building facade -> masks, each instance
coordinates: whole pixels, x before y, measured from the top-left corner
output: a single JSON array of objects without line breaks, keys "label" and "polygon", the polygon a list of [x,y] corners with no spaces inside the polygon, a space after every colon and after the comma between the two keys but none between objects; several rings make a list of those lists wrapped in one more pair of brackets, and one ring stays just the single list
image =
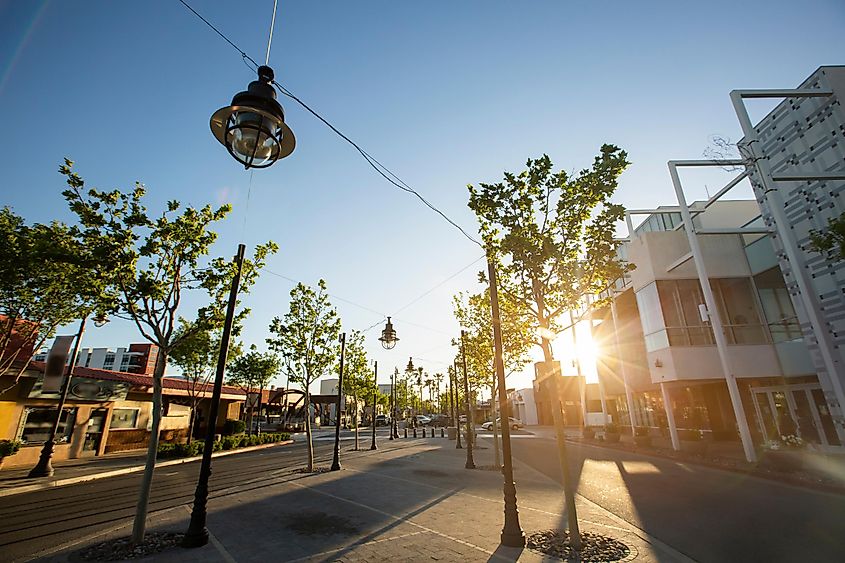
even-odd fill
[{"label": "building facade", "polygon": [[[135,343],[126,348],[118,348],[114,350],[107,348],[80,348],[76,364],[77,366],[130,373],[153,375],[158,355],[158,347],[150,343]],[[40,362],[45,362],[49,353],[49,349],[44,348],[33,356],[33,360]]]}]

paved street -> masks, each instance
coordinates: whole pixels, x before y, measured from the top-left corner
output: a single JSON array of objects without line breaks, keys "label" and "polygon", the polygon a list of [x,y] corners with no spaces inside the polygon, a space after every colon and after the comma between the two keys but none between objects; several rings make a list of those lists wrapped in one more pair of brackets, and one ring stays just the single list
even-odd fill
[{"label": "paved street", "polygon": [[[845,496],[814,491],[745,475],[600,447],[569,442],[568,451],[572,473],[578,482],[578,493],[699,561],[761,561],[839,561],[845,548]],[[542,437],[513,440],[514,456],[558,481],[560,474],[554,439]]]},{"label": "paved street", "polygon": [[[304,444],[274,447],[215,459],[208,519],[213,542],[199,550],[174,549],[154,558],[160,561],[259,561],[268,560],[363,561],[440,559],[446,561],[541,560],[537,552],[504,549],[497,546],[501,522],[501,476],[495,471],[463,469],[465,450],[454,450],[454,443],[440,438],[387,440],[386,428],[379,431],[379,451],[369,452],[369,434],[361,433],[362,451],[352,452],[351,432],[343,432],[343,471],[307,476],[293,470],[303,466]],[[631,561],[837,561],[845,542],[845,496],[826,494],[741,475],[663,459],[570,442],[572,470],[579,483],[579,516],[584,530],[615,536],[632,547]],[[6,497],[0,509],[0,551],[3,561],[24,561],[43,556],[52,561],[65,561],[74,549],[129,532],[140,474],[131,474]],[[514,442],[520,518],[526,533],[564,526],[565,519],[553,439],[521,432]],[[150,530],[185,531],[199,463],[159,468],[154,485],[150,521]],[[480,467],[492,463],[492,443],[482,437],[475,461]],[[327,467],[331,460],[332,440],[317,440],[318,465]]]}]

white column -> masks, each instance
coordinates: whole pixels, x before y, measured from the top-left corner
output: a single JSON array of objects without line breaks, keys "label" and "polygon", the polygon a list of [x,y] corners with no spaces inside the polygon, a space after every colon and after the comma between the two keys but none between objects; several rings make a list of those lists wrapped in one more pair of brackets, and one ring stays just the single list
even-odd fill
[{"label": "white column", "polygon": [[[597,376],[600,399],[603,418],[602,423],[603,425],[607,423],[608,413],[605,393],[604,386],[600,370],[598,365],[595,366]],[[593,346],[595,346],[595,342],[593,339],[593,312],[591,296],[587,295],[587,300],[589,309],[588,312],[588,320],[591,340],[593,341]]]},{"label": "white column", "polygon": [[611,309],[614,328],[614,337],[619,367],[621,372],[625,390],[626,398],[629,414],[629,420],[631,427],[632,437],[634,434],[634,428],[638,423],[634,408],[632,393],[629,383],[625,364],[625,360],[622,356],[622,351],[619,336],[619,327],[615,297],[611,299]]},{"label": "white column", "polygon": [[578,355],[578,348],[576,330],[576,324],[572,310],[570,308],[569,313],[575,357],[576,369],[578,380],[582,413],[582,427],[586,428],[587,424],[586,386],[585,379],[582,373],[581,364]]},{"label": "white column", "polygon": [[662,393],[664,408],[667,417],[669,428],[672,446],[675,451],[680,451],[680,446],[679,439],[674,416],[672,405],[667,386],[666,386],[665,382],[661,382],[660,385]]},{"label": "white column", "polygon": [[758,173],[756,179],[762,184],[764,196],[768,202],[768,206],[774,222],[774,227],[783,247],[786,257],[799,290],[799,295],[810,323],[828,376],[835,400],[839,404],[831,404],[827,397],[840,439],[845,438],[845,389],[840,378],[845,369],[838,364],[833,351],[835,347],[829,330],[825,325],[818,301],[814,295],[806,264],[785,213],[783,200],[776,184],[771,178],[771,169],[764,155],[759,154],[757,133],[750,119],[743,101],[742,91],[732,91],[730,96],[744,135],[749,156]]},{"label": "white column", "polygon": [[682,187],[675,162],[670,161],[668,164],[671,178],[676,192],[686,233],[688,238],[709,317],[717,349],[738,427],[743,448],[747,461],[756,463],[757,457],[735,376],[730,365],[727,341],[724,334],[721,316],[713,293],[700,245]]}]

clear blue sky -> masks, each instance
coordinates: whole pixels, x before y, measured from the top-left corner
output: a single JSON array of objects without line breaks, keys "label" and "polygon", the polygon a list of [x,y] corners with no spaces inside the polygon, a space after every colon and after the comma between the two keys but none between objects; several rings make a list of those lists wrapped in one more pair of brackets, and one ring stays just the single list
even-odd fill
[{"label": "clear blue sky", "polygon": [[[845,6],[841,0],[710,2],[323,2],[281,1],[271,59],[277,78],[461,224],[474,232],[476,224],[466,205],[466,183],[500,180],[503,170],[520,170],[526,159],[546,153],[566,170],[586,167],[603,141],[626,148],[633,164],[623,178],[616,200],[627,206],[643,207],[674,203],[665,163],[672,158],[700,158],[713,133],[737,139],[739,130],[728,99],[730,89],[794,87],[820,65],[843,63]],[[459,330],[451,314],[450,295],[462,289],[475,289],[476,264],[404,310],[399,309],[482,256],[480,250],[411,197],[386,183],[347,145],[290,100],[282,100],[298,142],[294,155],[269,169],[255,172],[247,206],[250,177],[210,135],[208,117],[254,78],[236,52],[175,0],[137,2],[4,0],[0,2],[0,104],[4,110],[2,202],[30,221],[71,220],[60,194],[63,180],[55,171],[65,155],[72,158],[90,186],[128,188],[137,180],[147,184],[150,208],[160,208],[169,198],[196,205],[229,201],[235,209],[221,229],[214,255],[232,255],[238,242],[277,241],[282,250],[268,262],[270,270],[310,284],[323,276],[333,294],[372,310],[335,300],[346,329],[364,328],[393,312],[401,343],[391,352],[382,351],[376,340],[380,326],[367,333],[384,382],[395,365],[401,369],[411,356],[429,372],[444,371],[454,352],[448,341]],[[263,59],[273,1],[194,0],[190,3],[259,61]],[[270,318],[286,312],[290,281],[264,274],[247,301],[253,310],[244,333],[245,342],[263,344]],[[130,324],[116,322],[89,332],[83,345],[118,347],[140,339]],[[528,374],[512,380],[518,386],[531,384]]]}]

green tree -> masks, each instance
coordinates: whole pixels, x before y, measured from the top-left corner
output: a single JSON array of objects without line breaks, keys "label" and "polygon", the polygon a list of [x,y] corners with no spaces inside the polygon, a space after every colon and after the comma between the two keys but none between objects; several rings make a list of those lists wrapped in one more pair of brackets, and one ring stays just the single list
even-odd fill
[{"label": "green tree", "polygon": [[0,375],[12,375],[11,385],[0,391],[0,395],[14,387],[29,365],[32,357],[30,351],[39,349],[53,335],[59,326],[84,318],[94,312],[104,312],[111,307],[109,301],[113,296],[108,290],[108,265],[96,261],[86,246],[81,243],[78,230],[61,223],[26,225],[23,219],[4,206],[0,211]]},{"label": "green tree", "polygon": [[[365,337],[360,331],[354,330],[347,336],[345,348],[344,367],[344,394],[353,396],[354,409],[352,417],[355,439],[354,450],[359,449],[359,398],[363,397],[365,405],[372,393],[372,371],[369,367],[366,352],[364,348]],[[339,374],[339,358],[336,367]]]},{"label": "green tree", "polygon": [[845,212],[837,218],[829,219],[827,228],[822,230],[810,232],[811,244],[812,248],[817,252],[826,254],[837,261],[845,260]]},{"label": "green tree", "polygon": [[[216,369],[221,343],[221,334],[219,330],[206,329],[194,331],[190,322],[181,317],[174,339],[177,343],[170,353],[169,359],[180,368],[187,383],[186,389],[191,409],[188,433],[188,443],[192,442],[195,429],[197,409],[202,398],[208,395],[211,389],[210,383]],[[242,353],[242,345],[238,342],[232,342],[229,347],[227,358],[227,366]]]},{"label": "green tree", "polygon": [[330,303],[325,281],[320,279],[316,290],[299,282],[290,292],[289,312],[281,318],[277,317],[272,320],[269,331],[275,336],[266,341],[289,358],[289,379],[302,385],[305,397],[307,448],[307,471],[314,471],[314,454],[312,437],[310,405],[310,385],[327,371],[336,361],[338,350],[338,339],[340,331],[340,320],[335,309]]},{"label": "green tree", "polygon": [[[500,292],[512,300],[531,321],[540,334],[540,344],[546,362],[554,361],[550,342],[560,329],[558,318],[579,308],[580,301],[587,295],[597,294],[625,273],[628,266],[619,261],[614,236],[616,224],[624,218],[624,207],[611,203],[619,177],[629,164],[626,152],[613,145],[604,144],[590,167],[572,175],[564,171],[553,172],[549,156],[527,160],[526,169],[518,174],[506,172],[502,182],[469,187],[469,205],[479,220],[481,233],[488,253],[497,263]],[[566,499],[570,534],[579,548],[580,544],[573,486],[565,476]],[[567,467],[566,448],[559,405],[553,407],[561,467]],[[557,396],[557,377],[552,377],[552,395]]]},{"label": "green tree", "polygon": [[[263,390],[281,369],[281,363],[277,355],[271,352],[258,352],[256,345],[251,345],[248,352],[234,359],[230,365],[227,377],[227,384],[238,387],[246,393],[249,399],[256,389]],[[252,434],[254,404],[249,400],[248,434]]]},{"label": "green tree", "polygon": [[[110,280],[118,293],[117,315],[131,320],[144,338],[160,348],[153,375],[152,422],[147,456],[132,533],[133,543],[143,542],[148,504],[157,451],[162,410],[162,382],[168,357],[181,341],[195,332],[222,326],[230,286],[237,270],[236,262],[216,257],[203,267],[200,263],[217,237],[211,226],[224,218],[230,210],[228,204],[217,209],[206,206],[202,208],[182,207],[178,201],[169,201],[164,211],[153,217],[143,202],[145,187],[138,183],[132,191],[85,189],[83,179],[72,170],[73,163],[67,159],[60,169],[69,187],[63,194],[70,208],[79,218],[81,240],[97,263],[109,264]],[[252,260],[244,260],[240,291],[245,294],[253,284],[268,254],[277,250],[276,244],[270,243],[256,247]],[[189,329],[178,332],[177,315],[185,293],[191,290],[206,294],[207,304],[198,309]],[[250,312],[245,308],[236,317],[240,321]]]},{"label": "green tree", "polygon": [[615,225],[624,218],[624,207],[610,202],[618,184],[618,178],[629,164],[626,152],[612,145],[603,145],[591,168],[571,176],[565,171],[554,172],[549,156],[527,160],[527,169],[518,174],[505,172],[503,183],[469,185],[469,206],[477,215],[486,247],[496,256],[500,288],[533,322],[540,334],[540,344],[546,361],[552,361],[551,339],[560,328],[558,318],[564,313],[578,308],[583,296],[600,293],[611,282],[621,277],[629,267],[617,258],[618,242],[614,241]]},{"label": "green tree", "polygon": [[[493,334],[489,292],[470,294],[462,292],[453,297],[453,311],[458,323],[465,331],[464,343],[467,357],[467,367],[471,382],[476,386],[486,386],[490,388],[494,443],[494,462],[498,467],[500,460],[498,437],[498,428],[496,423],[497,403],[497,380],[495,375]],[[532,334],[530,321],[525,314],[507,294],[501,293],[499,299],[503,346],[503,360],[506,376],[523,369],[526,365],[530,346],[535,343]]]}]

